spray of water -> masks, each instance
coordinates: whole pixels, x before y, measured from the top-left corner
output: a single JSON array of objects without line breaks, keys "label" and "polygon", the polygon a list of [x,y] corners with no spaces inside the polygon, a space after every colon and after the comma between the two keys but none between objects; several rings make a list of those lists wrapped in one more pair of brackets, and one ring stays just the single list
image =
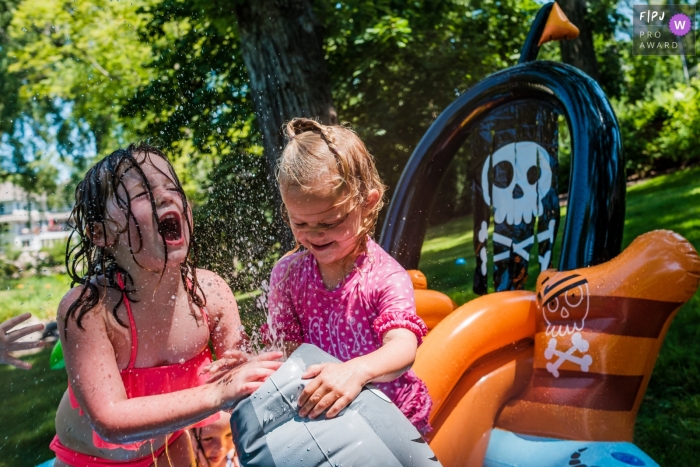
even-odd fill
[{"label": "spray of water", "polygon": [[264,159],[260,156],[234,151],[222,159],[209,174],[206,201],[195,206],[195,234],[201,246],[200,266],[218,273],[228,284],[237,296],[239,310],[247,339],[244,350],[254,354],[264,350],[281,350],[284,346],[282,340],[276,339],[270,344],[260,333],[260,327],[267,322],[267,297],[269,276],[273,266],[284,251],[282,247],[280,227],[272,193],[276,188],[267,179]]}]

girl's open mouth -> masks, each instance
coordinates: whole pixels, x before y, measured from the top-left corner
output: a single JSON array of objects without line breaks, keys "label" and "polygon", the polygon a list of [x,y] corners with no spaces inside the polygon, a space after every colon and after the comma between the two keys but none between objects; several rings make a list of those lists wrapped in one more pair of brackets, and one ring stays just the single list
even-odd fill
[{"label": "girl's open mouth", "polygon": [[159,232],[168,245],[175,245],[181,243],[183,240],[181,218],[178,212],[173,211],[166,213],[159,218]]},{"label": "girl's open mouth", "polygon": [[322,251],[326,249],[331,246],[333,242],[330,242],[325,244],[319,245],[315,245],[317,244],[310,243],[310,245],[314,250],[318,251]]}]

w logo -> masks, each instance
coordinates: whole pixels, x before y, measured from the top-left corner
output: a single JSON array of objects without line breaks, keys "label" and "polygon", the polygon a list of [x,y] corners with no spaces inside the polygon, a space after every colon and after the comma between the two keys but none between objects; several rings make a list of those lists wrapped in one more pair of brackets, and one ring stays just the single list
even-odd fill
[{"label": "w logo", "polygon": [[685,36],[691,29],[691,21],[689,17],[682,13],[678,13],[670,19],[669,26],[671,33],[678,37]]}]

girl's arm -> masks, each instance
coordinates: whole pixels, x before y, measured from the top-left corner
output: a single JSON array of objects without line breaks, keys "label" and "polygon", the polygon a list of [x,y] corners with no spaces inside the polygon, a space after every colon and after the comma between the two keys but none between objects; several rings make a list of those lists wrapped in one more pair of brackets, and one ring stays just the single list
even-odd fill
[{"label": "girl's arm", "polygon": [[309,416],[314,419],[327,409],[326,418],[333,418],[344,408],[358,396],[363,386],[370,382],[388,382],[397,378],[411,367],[415,359],[417,347],[427,331],[425,324],[416,314],[413,287],[408,274],[395,261],[382,268],[383,274],[376,282],[367,280],[374,285],[369,299],[380,314],[373,324],[374,332],[382,338],[382,347],[366,355],[345,362],[309,366],[303,378],[315,378],[308,383],[298,399],[300,416]]},{"label": "girl's arm", "polygon": [[222,409],[232,408],[243,397],[255,391],[281,364],[272,360],[281,357],[280,353],[271,353],[266,356],[269,361],[255,361],[240,366],[215,383],[167,394],[127,399],[113,347],[109,339],[104,318],[106,312],[101,303],[84,316],[81,322],[84,329],[80,329],[73,318],[64,326],[65,315],[69,306],[77,299],[81,289],[77,288],[70,291],[59,305],[58,322],[69,381],[76,398],[96,432],[108,442],[123,444],[143,440],[170,433],[193,424]]},{"label": "girl's arm", "polygon": [[[271,274],[267,297],[268,315],[268,322],[261,327],[260,332],[264,341],[284,351],[285,355],[290,355],[303,341],[303,332],[297,316],[292,298],[292,280],[290,279],[291,269],[298,258],[293,255],[281,259],[274,267]],[[210,374],[210,381],[216,380],[227,371],[243,362],[257,358],[229,346],[222,355],[216,354],[221,358],[207,367]],[[236,312],[236,324],[240,327],[240,321]],[[235,302],[229,288],[230,301]],[[220,306],[227,306],[225,299]]]},{"label": "girl's arm", "polygon": [[314,378],[306,386],[298,399],[299,415],[303,417],[308,416],[313,419],[317,417],[327,410],[326,418],[333,418],[357,397],[365,385],[371,382],[387,382],[392,381],[400,376],[411,367],[415,359],[417,344],[416,334],[406,329],[392,329],[384,335],[382,347],[366,355],[341,363],[326,363],[309,366],[302,378]]},{"label": "girl's arm", "polygon": [[[249,354],[250,349],[244,348],[246,344],[236,300],[228,285],[215,273],[205,270],[198,270],[200,284],[203,288],[207,298],[207,309],[210,319],[210,330],[217,358],[207,369],[210,374],[210,381],[217,380],[229,370],[245,362],[260,359]],[[269,303],[277,303],[276,309],[290,309],[281,294],[271,294]],[[285,342],[284,350],[287,355],[293,352],[301,343],[289,341]],[[275,319],[275,315],[271,313],[271,318]],[[284,304],[279,303],[284,300]]]},{"label": "girl's arm", "polygon": [[206,310],[209,320],[210,334],[217,359],[222,359],[224,352],[231,350],[239,350],[244,343],[243,339],[242,326],[236,300],[228,284],[218,275],[208,270],[198,269],[199,282],[205,294],[207,301]]},{"label": "girl's arm", "polygon": [[266,337],[273,345],[282,346],[288,354],[294,351],[304,340],[304,334],[297,313],[296,307],[292,297],[294,289],[300,286],[292,276],[295,272],[294,268],[299,265],[295,262],[303,260],[298,254],[285,257],[276,264],[271,273],[267,298],[268,312],[268,321],[265,326]]}]

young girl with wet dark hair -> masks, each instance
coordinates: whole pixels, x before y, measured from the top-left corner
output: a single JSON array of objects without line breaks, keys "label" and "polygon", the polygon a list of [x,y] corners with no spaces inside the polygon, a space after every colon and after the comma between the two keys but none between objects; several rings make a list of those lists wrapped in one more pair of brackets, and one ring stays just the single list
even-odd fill
[{"label": "young girl with wet dark hair", "polygon": [[[57,456],[56,466],[75,467],[113,465],[147,467],[161,459],[163,465],[190,465],[196,460],[187,427],[212,421],[218,411],[232,408],[243,397],[255,391],[279,366],[280,353],[267,353],[251,359],[237,349],[241,343],[240,319],[232,292],[220,276],[196,267],[196,248],[189,204],[168,158],[156,148],[142,144],[113,152],[92,167],[78,186],[72,215],[73,229],[66,258],[69,273],[76,286],[66,294],[59,306],[58,320],[69,383],[56,415],[57,434],[51,445]],[[207,371],[212,359],[209,342],[216,353],[244,363],[208,383]]]}]

